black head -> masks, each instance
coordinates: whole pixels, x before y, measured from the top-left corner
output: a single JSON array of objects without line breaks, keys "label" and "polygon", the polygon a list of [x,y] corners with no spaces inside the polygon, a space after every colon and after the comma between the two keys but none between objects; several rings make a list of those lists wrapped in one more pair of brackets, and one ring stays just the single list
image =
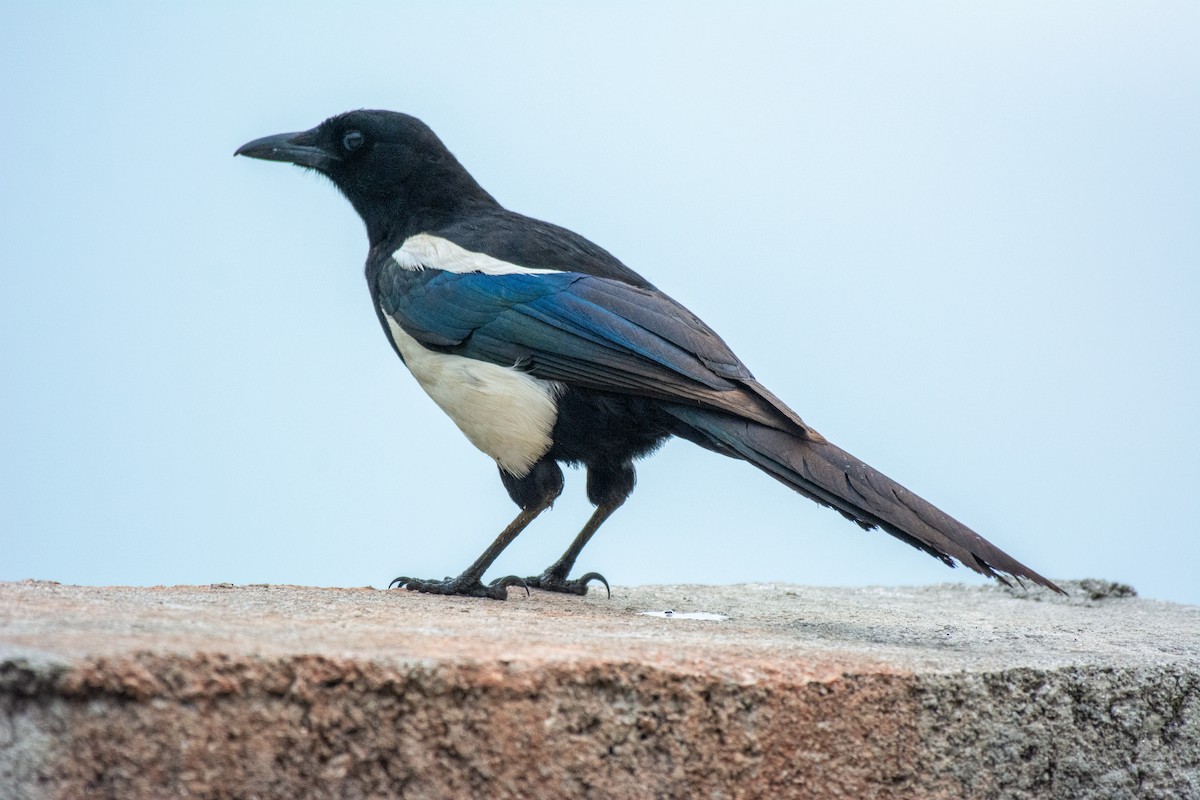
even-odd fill
[{"label": "black head", "polygon": [[480,187],[428,126],[414,117],[391,111],[361,110],[334,116],[309,131],[268,136],[249,142],[238,149],[234,155],[291,163],[318,171],[331,179],[350,201],[366,223],[372,244],[448,221],[466,209],[481,203],[495,204],[494,200]]}]

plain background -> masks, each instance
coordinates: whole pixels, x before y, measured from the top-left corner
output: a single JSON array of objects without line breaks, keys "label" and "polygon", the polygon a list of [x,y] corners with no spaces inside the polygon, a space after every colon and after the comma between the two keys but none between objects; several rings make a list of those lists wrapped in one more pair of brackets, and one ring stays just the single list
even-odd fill
[{"label": "plain background", "polygon": [[[1018,558],[1053,578],[1099,577],[1129,582],[1148,597],[1200,604],[1199,469],[1200,7],[1193,3],[1002,3],[550,3],[4,4],[0,12],[0,375],[0,579],[37,578],[91,584],[250,582],[384,586],[394,575],[457,575],[515,513],[488,458],[474,450],[404,371],[378,327],[361,273],[366,247],[360,221],[330,184],[293,167],[230,157],[238,145],[263,135],[308,128],[334,113],[365,106],[402,110],[424,118],[501,203],[588,235],[705,318],[768,386],[828,437],[959,517]],[[615,584],[770,581],[852,585],[976,581],[878,532],[866,533],[748,467],[676,441],[639,468],[639,490],[585,552],[578,568],[603,571]],[[490,575],[536,573],[558,555],[588,515],[581,473],[569,473],[567,495],[508,550]]]}]

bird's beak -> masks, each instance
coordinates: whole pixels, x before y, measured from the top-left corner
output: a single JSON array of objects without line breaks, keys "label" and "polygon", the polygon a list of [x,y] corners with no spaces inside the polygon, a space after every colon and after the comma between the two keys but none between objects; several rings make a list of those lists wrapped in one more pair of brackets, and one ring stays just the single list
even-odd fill
[{"label": "bird's beak", "polygon": [[235,152],[235,156],[240,155],[258,159],[286,162],[323,171],[327,170],[340,159],[315,144],[316,138],[313,131],[279,134],[256,139],[241,146]]}]

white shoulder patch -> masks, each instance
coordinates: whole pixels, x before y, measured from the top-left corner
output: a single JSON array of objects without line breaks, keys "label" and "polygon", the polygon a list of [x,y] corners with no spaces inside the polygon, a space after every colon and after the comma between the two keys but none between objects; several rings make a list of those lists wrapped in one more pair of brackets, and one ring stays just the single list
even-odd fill
[{"label": "white shoulder patch", "polygon": [[467,250],[444,238],[422,233],[407,238],[391,256],[398,265],[407,270],[434,269],[454,273],[469,273],[476,272],[491,275],[518,274],[555,274],[562,270],[532,268],[506,262],[488,255]]}]

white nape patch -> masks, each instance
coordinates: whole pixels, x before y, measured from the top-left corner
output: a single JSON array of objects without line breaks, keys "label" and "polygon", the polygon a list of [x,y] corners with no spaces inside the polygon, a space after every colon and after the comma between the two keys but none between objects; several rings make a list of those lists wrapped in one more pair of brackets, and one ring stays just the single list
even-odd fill
[{"label": "white nape patch", "polygon": [[519,274],[555,274],[562,270],[531,268],[506,262],[488,255],[467,250],[444,238],[422,233],[407,238],[391,256],[399,266],[407,270],[435,269],[458,274],[477,272],[490,275]]},{"label": "white nape patch", "polygon": [[561,391],[560,384],[540,380],[518,370],[456,355],[436,352],[425,348],[384,312],[391,335],[406,364],[423,389],[450,417],[476,447],[493,458],[502,469],[519,478],[524,477],[551,446],[551,433],[557,417],[556,397]]}]

